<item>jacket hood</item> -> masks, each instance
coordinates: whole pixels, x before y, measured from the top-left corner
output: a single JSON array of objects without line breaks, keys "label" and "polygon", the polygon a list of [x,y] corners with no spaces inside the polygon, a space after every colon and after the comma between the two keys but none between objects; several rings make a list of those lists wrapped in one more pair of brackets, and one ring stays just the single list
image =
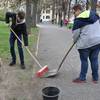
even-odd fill
[{"label": "jacket hood", "polygon": [[90,12],[91,11],[88,10],[84,11],[77,16],[76,18],[89,18],[90,14]]},{"label": "jacket hood", "polygon": [[81,28],[87,25],[95,23],[99,18],[99,16],[93,11],[85,10],[87,11],[84,11],[75,18],[74,21],[73,30],[75,30],[79,28]]}]

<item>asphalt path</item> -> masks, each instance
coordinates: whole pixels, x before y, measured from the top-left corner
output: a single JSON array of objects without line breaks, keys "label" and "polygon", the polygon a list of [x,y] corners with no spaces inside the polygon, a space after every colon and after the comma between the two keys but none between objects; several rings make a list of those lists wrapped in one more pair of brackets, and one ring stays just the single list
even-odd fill
[{"label": "asphalt path", "polygon": [[[37,98],[32,100],[43,100],[42,95],[42,89],[45,87],[54,86],[60,89],[59,99],[57,100],[100,100],[100,83],[96,84],[93,84],[91,81],[91,71],[90,66],[89,64],[89,68],[87,76],[87,83],[79,84],[72,83],[72,80],[78,76],[80,69],[80,64],[79,55],[75,47],[74,45],[74,47],[70,52],[63,64],[60,70],[58,75],[56,77],[50,78],[38,78],[34,77],[33,80],[34,82],[35,80],[35,86],[33,83],[34,90],[31,91],[35,92],[33,94],[33,98]],[[39,60],[42,66],[47,65],[49,65],[48,66],[50,70],[55,69],[57,69],[62,59],[72,44],[73,43],[72,39],[72,35],[71,30],[70,30],[65,27],[60,27],[55,25],[44,23],[46,24],[42,24],[38,25],[40,30],[39,33],[40,34],[39,37],[38,54],[37,55]]]}]

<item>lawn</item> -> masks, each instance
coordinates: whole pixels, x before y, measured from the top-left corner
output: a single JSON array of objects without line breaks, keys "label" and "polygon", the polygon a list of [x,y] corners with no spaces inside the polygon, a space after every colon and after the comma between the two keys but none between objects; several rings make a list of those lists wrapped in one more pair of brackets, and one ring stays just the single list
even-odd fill
[{"label": "lawn", "polygon": [[[8,27],[7,24],[3,23],[5,22],[0,22],[0,56],[1,58],[6,60],[7,59],[12,58],[10,57],[9,44],[9,38],[10,32]],[[29,46],[28,46],[30,50],[34,51],[33,48],[36,43],[37,39],[37,34],[36,33],[38,32],[38,28],[32,28],[32,33],[29,37]],[[28,55],[28,57],[30,56],[26,53],[28,52],[25,50],[24,49],[26,57]],[[16,52],[18,55],[18,51],[16,46]]]}]

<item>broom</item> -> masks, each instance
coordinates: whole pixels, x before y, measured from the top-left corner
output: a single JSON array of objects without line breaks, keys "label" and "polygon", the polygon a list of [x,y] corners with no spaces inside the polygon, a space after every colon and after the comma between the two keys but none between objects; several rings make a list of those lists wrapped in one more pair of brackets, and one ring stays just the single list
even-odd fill
[{"label": "broom", "polygon": [[27,51],[33,59],[41,69],[40,70],[36,72],[36,76],[38,77],[42,77],[46,74],[45,73],[49,72],[47,71],[49,70],[47,65],[46,64],[43,68],[41,65],[38,60],[37,60],[35,56],[33,56],[33,55],[27,46],[24,46],[24,44],[19,38],[16,33],[15,33],[11,27],[10,26],[10,30],[13,32],[16,37],[26,49]]}]

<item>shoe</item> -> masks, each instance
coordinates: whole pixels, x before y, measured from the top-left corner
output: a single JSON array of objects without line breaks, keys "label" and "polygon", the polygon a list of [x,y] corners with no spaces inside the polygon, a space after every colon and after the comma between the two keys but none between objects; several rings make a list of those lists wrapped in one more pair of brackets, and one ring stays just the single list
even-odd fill
[{"label": "shoe", "polygon": [[9,66],[13,66],[17,63],[13,62],[12,62],[9,64]]},{"label": "shoe", "polygon": [[81,80],[78,78],[75,79],[71,82],[76,83],[86,83],[86,80]]},{"label": "shoe", "polygon": [[92,78],[92,82],[95,84],[98,84],[98,81],[97,80],[93,80]]},{"label": "shoe", "polygon": [[21,69],[25,69],[25,67],[26,69],[25,64],[21,64]]}]

